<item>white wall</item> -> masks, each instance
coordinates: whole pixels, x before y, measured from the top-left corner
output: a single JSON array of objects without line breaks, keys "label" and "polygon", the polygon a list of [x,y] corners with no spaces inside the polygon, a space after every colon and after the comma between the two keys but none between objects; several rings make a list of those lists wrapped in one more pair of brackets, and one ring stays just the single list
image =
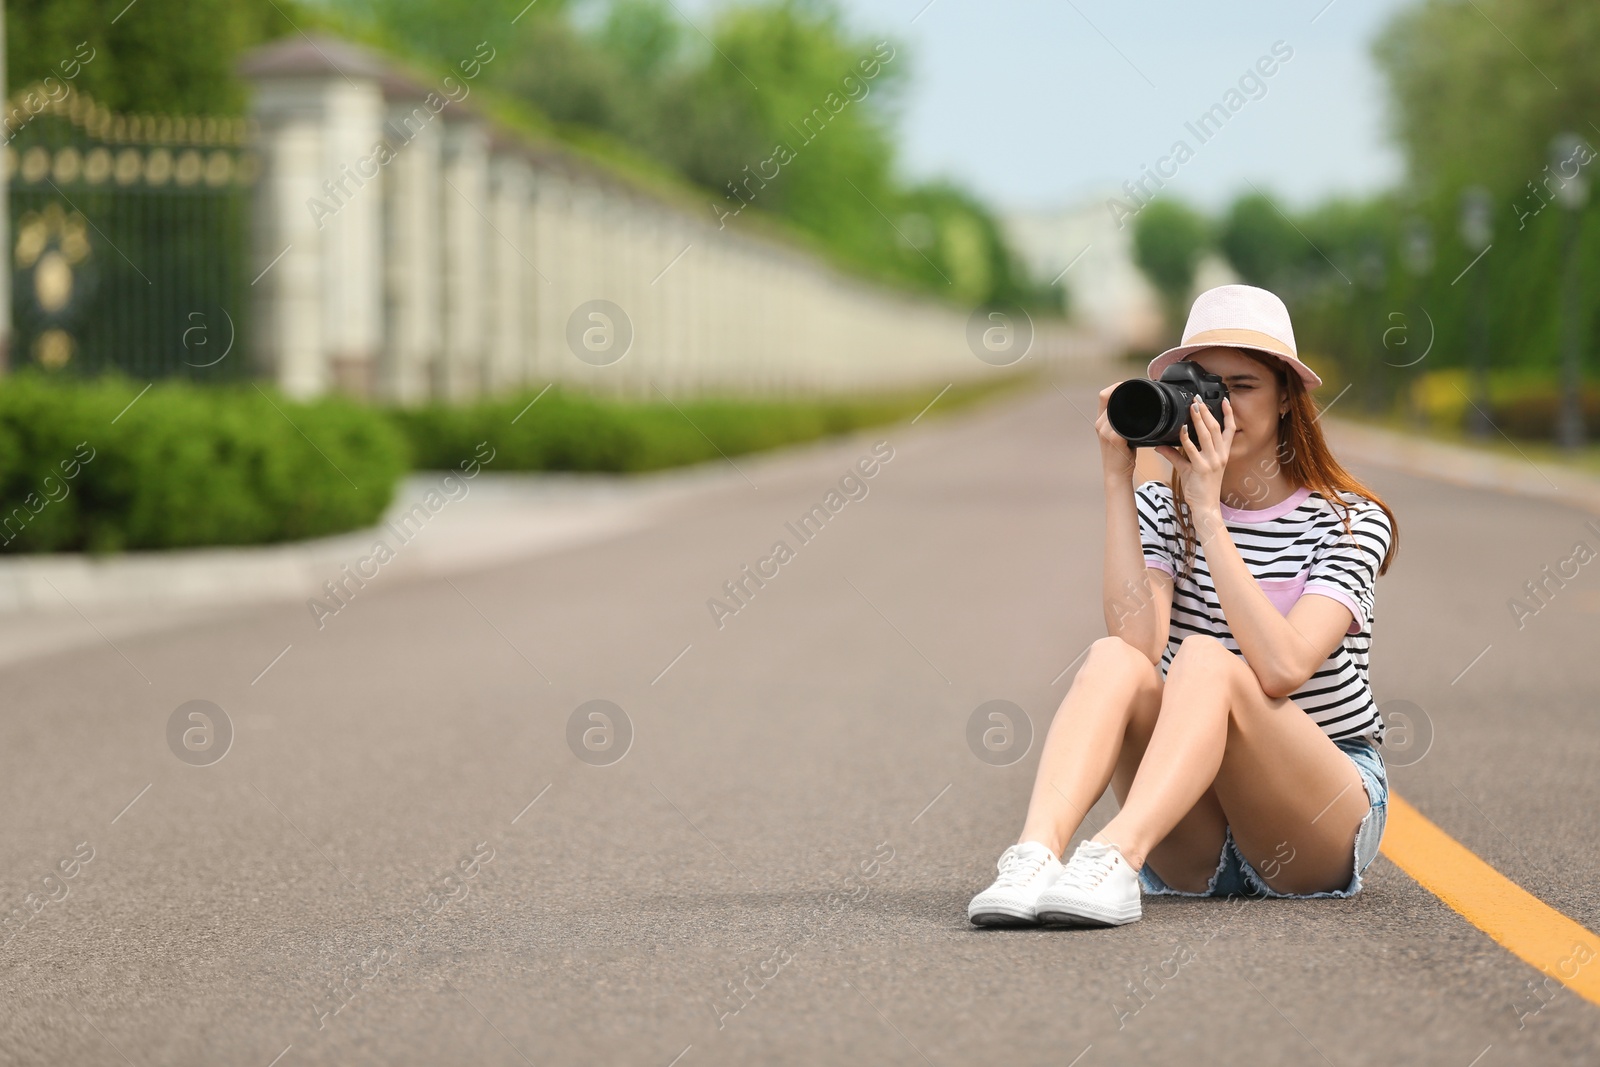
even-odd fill
[{"label": "white wall", "polygon": [[[639,395],[867,390],[992,378],[1008,372],[977,359],[967,344],[967,311],[845,275],[736,218],[721,230],[709,205],[671,203],[565,151],[525,143],[454,103],[397,138],[397,119],[414,115],[426,89],[385,74],[381,59],[341,42],[324,42],[321,51],[292,39],[266,47],[247,63],[266,171],[256,219],[257,257],[262,266],[287,245],[291,250],[257,286],[259,343],[269,373],[296,396],[342,387],[408,403],[566,381],[593,390]],[[318,224],[309,205],[342,164],[372,153],[384,141],[393,157],[342,206],[337,217]],[[1098,351],[1090,340],[1042,323],[1028,362],[1082,358]],[[578,335],[633,339],[625,355],[613,362],[572,343],[569,321],[597,300],[621,310],[580,315]],[[318,54],[336,49],[344,69],[319,69]],[[370,362],[369,381],[356,371]]]}]

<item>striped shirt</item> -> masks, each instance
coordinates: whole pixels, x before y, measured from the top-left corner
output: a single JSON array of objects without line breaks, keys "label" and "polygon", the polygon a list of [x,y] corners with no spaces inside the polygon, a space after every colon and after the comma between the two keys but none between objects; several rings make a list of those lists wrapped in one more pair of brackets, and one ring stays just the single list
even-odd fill
[{"label": "striped shirt", "polygon": [[[1289,695],[1333,741],[1360,737],[1381,744],[1385,729],[1369,685],[1369,656],[1376,573],[1392,539],[1391,521],[1381,507],[1359,494],[1343,491],[1340,499],[1351,506],[1349,517],[1354,538],[1344,532],[1342,514],[1321,495],[1303,486],[1280,503],[1263,509],[1220,507],[1227,529],[1250,573],[1284,616],[1303,592],[1330,597],[1349,607],[1353,617],[1343,641],[1299,689]],[[1192,634],[1212,634],[1234,653],[1243,655],[1227,624],[1205,559],[1203,546],[1196,539],[1191,573],[1174,581],[1169,637],[1160,666],[1163,678],[1183,639]],[[1145,564],[1174,577],[1183,560],[1182,530],[1177,523],[1171,488],[1161,481],[1146,481],[1134,491]]]}]

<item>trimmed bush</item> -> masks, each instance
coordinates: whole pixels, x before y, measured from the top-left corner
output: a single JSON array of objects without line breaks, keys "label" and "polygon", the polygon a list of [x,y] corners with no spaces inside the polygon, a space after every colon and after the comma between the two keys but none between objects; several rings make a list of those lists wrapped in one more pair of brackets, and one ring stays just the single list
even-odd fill
[{"label": "trimmed bush", "polygon": [[[1557,436],[1563,394],[1561,382],[1544,371],[1510,367],[1492,369],[1488,377],[1487,413],[1494,424],[1512,438],[1551,441]],[[1411,385],[1413,406],[1431,426],[1453,434],[1463,431],[1473,402],[1468,398],[1473,389],[1470,373],[1466,368],[1448,368],[1422,373]],[[1580,386],[1580,404],[1588,437],[1600,436],[1600,382],[1585,379]]]},{"label": "trimmed bush", "polygon": [[[927,407],[936,389],[851,399],[630,401],[605,400],[552,388],[529,407],[536,394],[387,412],[335,397],[299,404],[255,385],[201,386],[172,381],[145,387],[117,377],[59,382],[26,372],[0,380],[0,552],[92,551],[258,544],[318,537],[373,525],[379,522],[408,466],[453,470],[486,440],[497,450],[492,469],[627,472],[668,468],[773,448],[909,418]],[[1025,380],[1013,377],[949,389],[934,410],[947,411]]]},{"label": "trimmed bush", "polygon": [[[1558,435],[1563,397],[1557,386],[1551,385],[1541,389],[1525,391],[1494,403],[1490,410],[1490,416],[1497,426],[1513,437],[1535,440],[1554,440]],[[1579,391],[1580,404],[1586,437],[1591,440],[1600,435],[1600,387],[1585,383]]]},{"label": "trimmed bush", "polygon": [[[914,416],[928,404],[938,390],[926,389],[860,398],[809,398],[781,400],[730,398],[648,402],[598,399],[552,387],[529,408],[537,393],[486,400],[467,406],[433,405],[393,412],[419,468],[448,469],[472,455],[478,443],[487,439],[496,450],[494,470],[635,472],[686,465],[841,434]],[[1019,382],[1014,376],[997,381],[953,387],[940,398],[935,411],[952,409]]]},{"label": "trimmed bush", "polygon": [[23,372],[0,383],[0,552],[146,549],[267,543],[320,536],[376,524],[407,467],[404,441],[383,413],[338,398],[298,404],[257,386],[207,387],[162,382],[140,395],[142,386],[112,378],[58,384]]}]

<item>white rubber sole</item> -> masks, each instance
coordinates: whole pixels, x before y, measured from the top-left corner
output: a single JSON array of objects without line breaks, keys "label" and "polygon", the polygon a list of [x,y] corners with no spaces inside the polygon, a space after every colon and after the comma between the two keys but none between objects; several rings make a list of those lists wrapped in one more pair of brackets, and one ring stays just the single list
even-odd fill
[{"label": "white rubber sole", "polygon": [[987,927],[1012,927],[1035,926],[1040,923],[1034,912],[1019,905],[1015,906],[996,903],[982,905],[975,909],[969,909],[969,922],[975,925]]},{"label": "white rubber sole", "polygon": [[1032,905],[998,899],[998,901],[984,901],[966,905],[966,919],[975,926],[1038,926],[1038,916]]},{"label": "white rubber sole", "polygon": [[1142,902],[1135,901],[1118,908],[1093,905],[1080,900],[1065,900],[1051,901],[1041,899],[1036,910],[1036,917],[1041,924],[1054,925],[1107,927],[1127,924],[1139,920],[1142,916]]}]

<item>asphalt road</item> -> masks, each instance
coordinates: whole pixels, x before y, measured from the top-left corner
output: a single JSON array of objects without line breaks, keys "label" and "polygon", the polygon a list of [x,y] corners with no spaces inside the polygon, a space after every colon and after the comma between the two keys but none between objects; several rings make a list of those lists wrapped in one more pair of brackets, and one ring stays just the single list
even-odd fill
[{"label": "asphalt road", "polygon": [[[740,458],[724,482],[645,530],[453,579],[387,583],[381,569],[320,631],[304,605],[255,607],[4,665],[0,744],[7,815],[0,841],[4,910],[19,909],[0,952],[0,1061],[33,1064],[318,1064],[1093,1063],[1592,1064],[1600,1060],[1600,1009],[1567,990],[1533,998],[1540,977],[1380,855],[1351,901],[1207,901],[1146,897],[1143,921],[1112,930],[974,931],[964,910],[1018,830],[1039,748],[1008,767],[983,763],[967,745],[968,718],[987,700],[1015,701],[1041,738],[1081,651],[1104,631],[1097,595],[1103,522],[1093,430],[1073,408],[1092,413],[1097,380],[777,456]],[[1400,553],[1377,595],[1372,676],[1379,701],[1410,700],[1432,728],[1432,745],[1390,768],[1392,789],[1496,869],[1589,930],[1597,930],[1600,562],[1590,564],[1520,629],[1506,603],[1589,534],[1579,511],[1358,466],[1400,516]],[[894,453],[810,542],[788,529],[882,439]],[[783,539],[794,554],[719,628],[706,604]],[[223,758],[213,759],[222,732],[174,712],[192,699],[219,705],[235,733]],[[1109,792],[1078,833],[1089,837],[1115,810]],[[572,717],[593,699],[621,708],[607,721]],[[1127,984],[1165,975],[1140,1002]]]}]

